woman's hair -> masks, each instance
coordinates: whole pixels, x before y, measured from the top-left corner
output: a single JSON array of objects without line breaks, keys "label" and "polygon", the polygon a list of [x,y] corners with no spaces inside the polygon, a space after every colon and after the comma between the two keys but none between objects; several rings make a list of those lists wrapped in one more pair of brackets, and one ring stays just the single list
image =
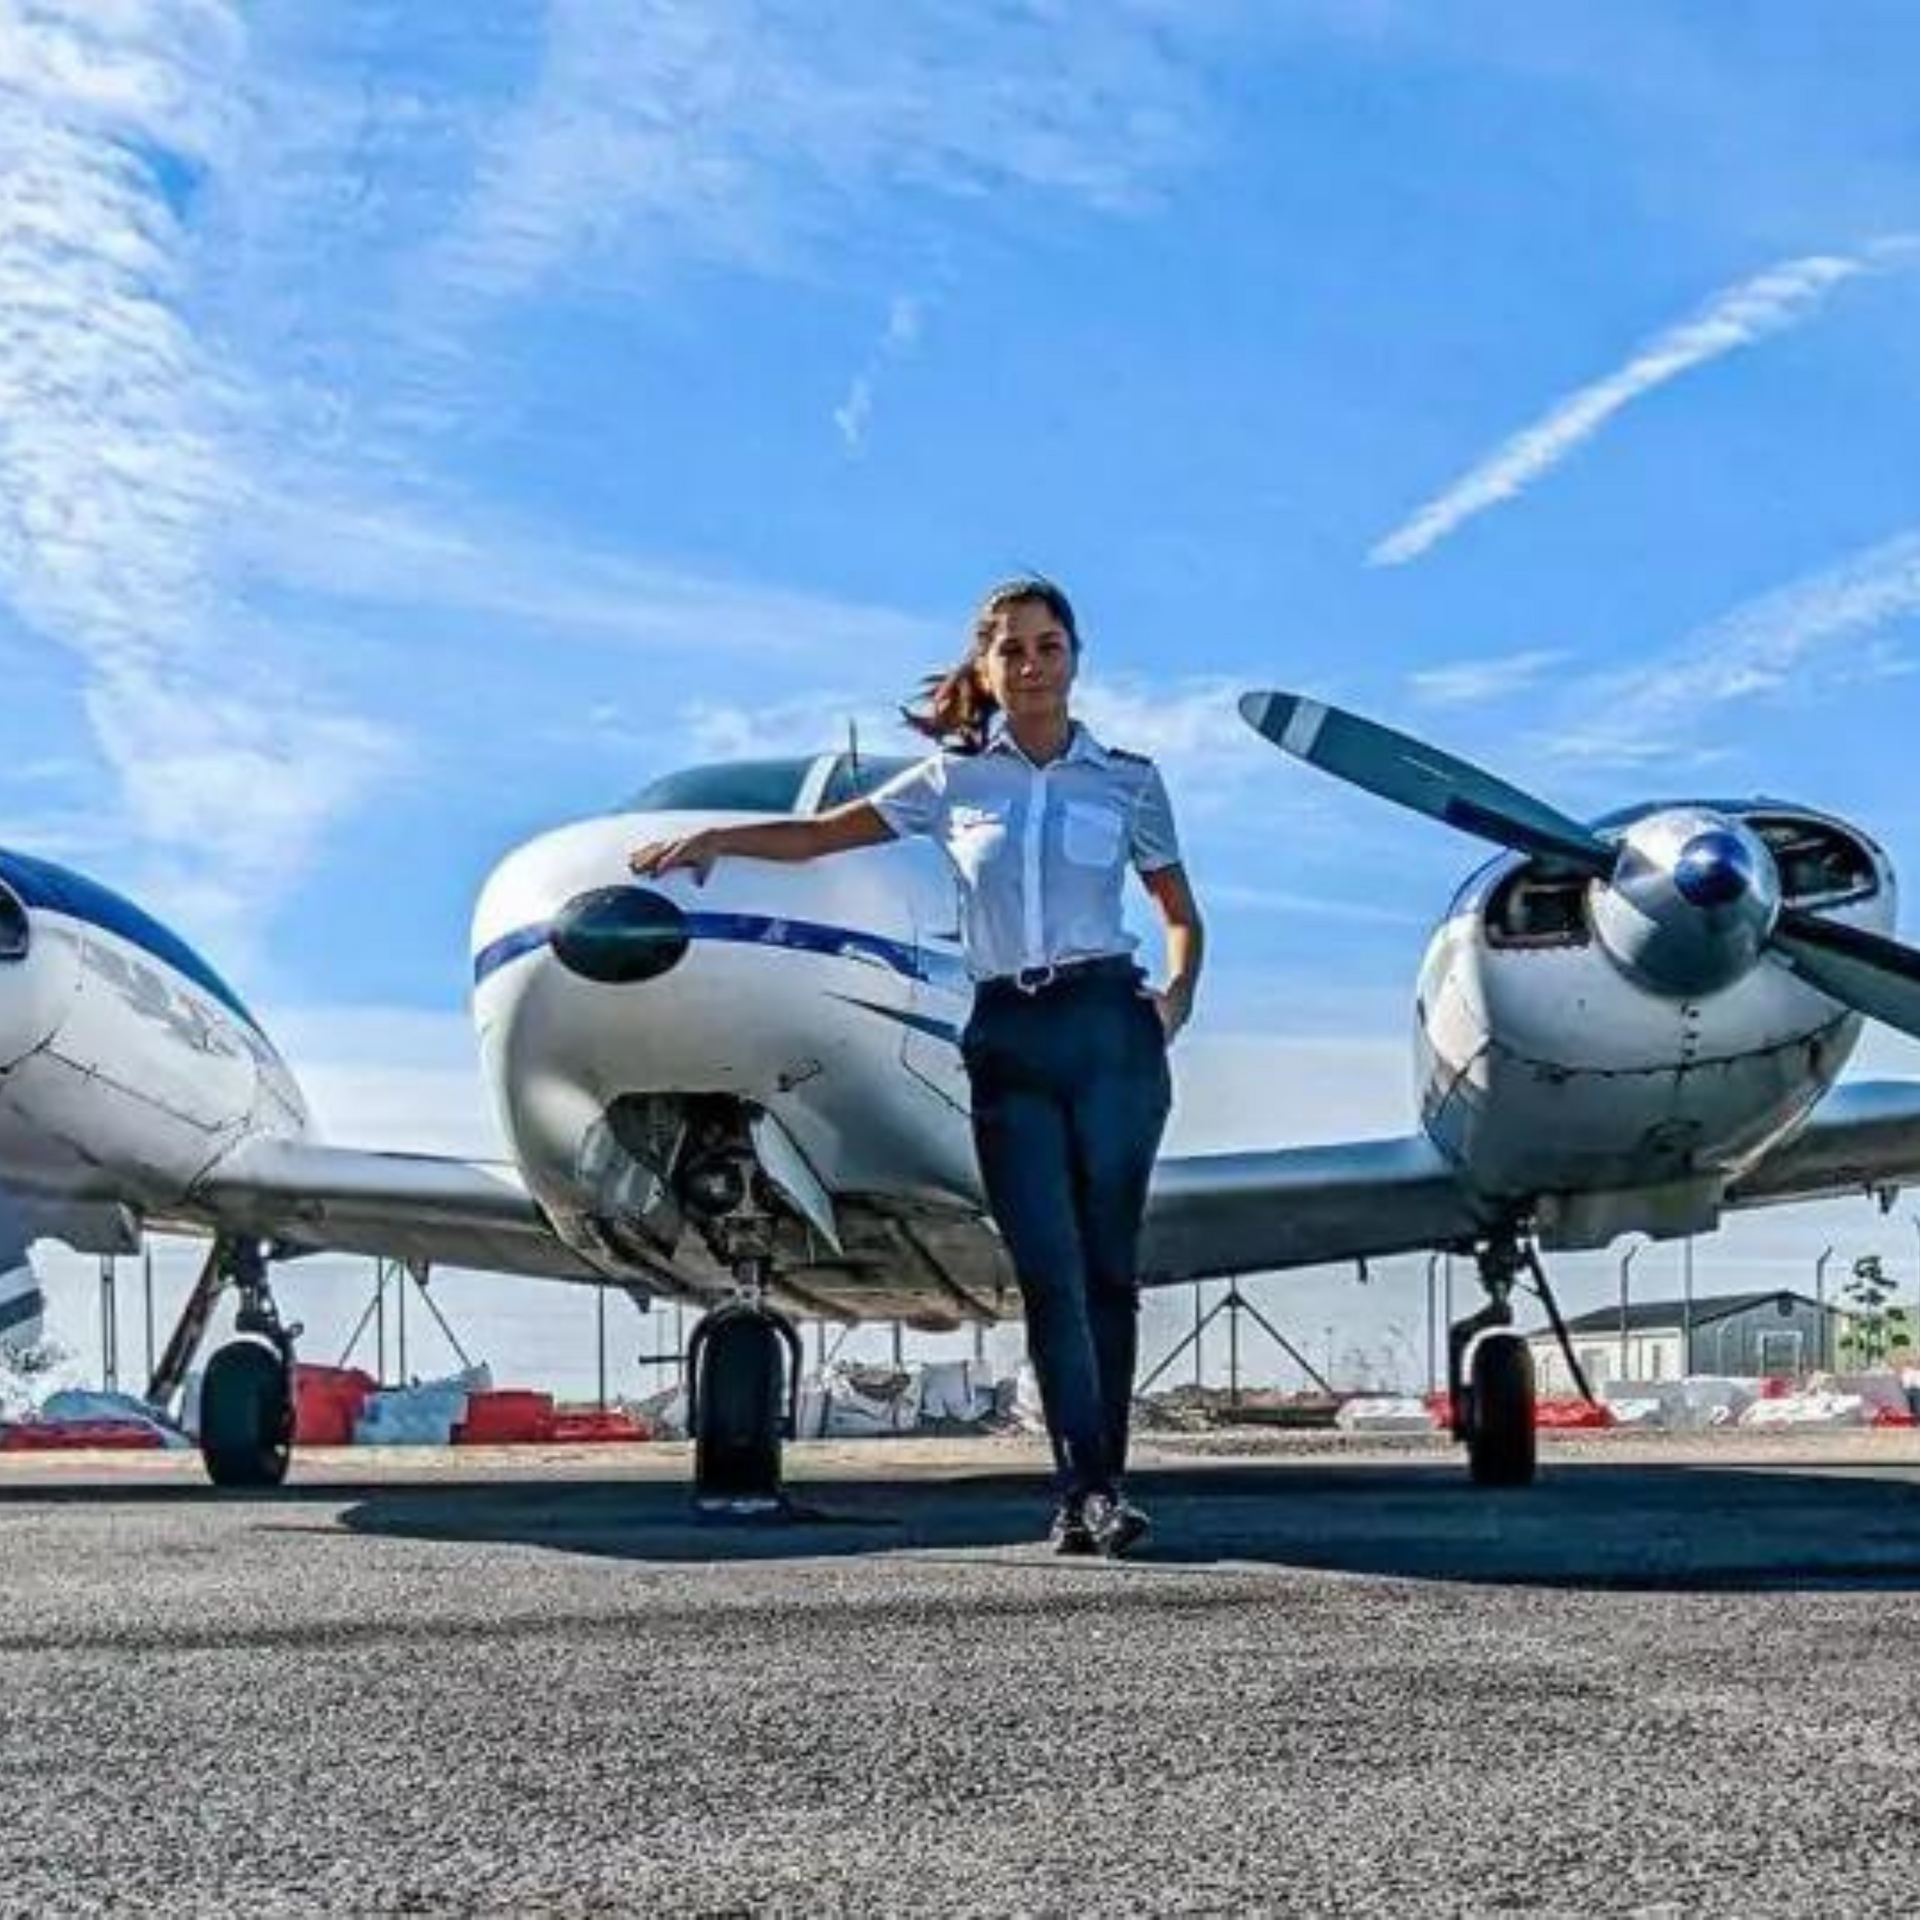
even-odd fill
[{"label": "woman's hair", "polygon": [[963,753],[980,753],[986,746],[989,729],[998,704],[981,682],[975,667],[994,637],[1000,616],[1014,605],[1029,602],[1041,603],[1066,631],[1076,655],[1081,645],[1072,605],[1062,588],[1042,575],[1009,578],[990,589],[976,608],[968,651],[956,666],[925,679],[921,707],[901,709],[907,725],[944,746]]}]

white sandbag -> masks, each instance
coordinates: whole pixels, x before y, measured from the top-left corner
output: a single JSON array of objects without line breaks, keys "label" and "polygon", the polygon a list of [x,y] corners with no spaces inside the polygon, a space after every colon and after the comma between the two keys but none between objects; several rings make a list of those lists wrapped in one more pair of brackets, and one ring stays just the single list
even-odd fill
[{"label": "white sandbag", "polygon": [[39,1407],[38,1418],[42,1424],[109,1421],[141,1426],[158,1434],[166,1446],[183,1447],[188,1444],[184,1436],[156,1417],[152,1408],[144,1401],[131,1394],[80,1388],[65,1388],[49,1394]]},{"label": "white sandbag", "polygon": [[1900,1377],[1890,1371],[1837,1374],[1823,1384],[1836,1393],[1856,1395],[1862,1399],[1871,1415],[1879,1410],[1902,1416],[1911,1412],[1908,1396]]},{"label": "white sandbag", "polygon": [[[639,1400],[634,1407],[635,1414],[645,1423],[656,1438],[664,1440],[685,1440],[688,1436],[688,1397],[684,1386],[675,1384]],[[803,1428],[800,1437],[810,1437]]]},{"label": "white sandbag", "polygon": [[920,1368],[919,1422],[924,1425],[939,1422],[978,1424],[992,1417],[996,1403],[994,1383],[984,1367],[971,1361],[929,1363]]},{"label": "white sandbag", "polygon": [[454,1426],[465,1420],[469,1395],[492,1390],[491,1371],[483,1365],[450,1378],[377,1391],[367,1399],[354,1425],[355,1445],[450,1445]]},{"label": "white sandbag", "polygon": [[1759,1400],[1759,1382],[1734,1376],[1691,1376],[1662,1390],[1667,1403],[1669,1428],[1676,1431],[1703,1430],[1736,1424],[1744,1411]]},{"label": "white sandbag", "polygon": [[800,1431],[804,1438],[858,1438],[911,1432],[920,1423],[921,1385],[919,1370],[900,1371],[835,1362],[802,1386]]},{"label": "white sandbag", "polygon": [[1679,1404],[1677,1398],[1661,1394],[1617,1397],[1611,1390],[1602,1398],[1615,1427],[1651,1431],[1664,1431],[1670,1429],[1674,1410]]},{"label": "white sandbag", "polygon": [[1345,1432],[1430,1432],[1434,1430],[1434,1421],[1424,1401],[1410,1396],[1372,1396],[1355,1398],[1344,1402],[1335,1413],[1335,1426]]},{"label": "white sandbag", "polygon": [[1014,1422],[1021,1431],[1032,1433],[1045,1433],[1046,1421],[1036,1373],[1030,1362],[1023,1362],[1017,1375],[1011,1411]]},{"label": "white sandbag", "polygon": [[35,1345],[0,1345],[0,1422],[15,1422],[36,1416],[51,1393],[83,1387],[87,1372],[76,1356],[56,1343],[42,1341]]},{"label": "white sandbag", "polygon": [[1738,1417],[1741,1428],[1835,1428],[1868,1425],[1871,1413],[1860,1395],[1815,1391],[1756,1401]]}]

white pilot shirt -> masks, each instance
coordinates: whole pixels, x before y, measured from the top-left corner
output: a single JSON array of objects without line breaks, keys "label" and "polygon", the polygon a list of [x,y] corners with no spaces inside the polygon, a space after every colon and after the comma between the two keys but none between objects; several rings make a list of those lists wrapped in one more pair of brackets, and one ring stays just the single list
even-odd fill
[{"label": "white pilot shirt", "polygon": [[1076,722],[1066,752],[1043,767],[1032,764],[1003,724],[979,755],[940,751],[884,783],[867,798],[896,836],[927,834],[943,848],[960,881],[962,943],[968,970],[974,979],[996,978],[1083,958],[1131,954],[1139,944],[1122,923],[1122,884],[1128,864],[1144,875],[1181,862],[1169,797],[1157,768],[1144,757],[1105,747]]}]

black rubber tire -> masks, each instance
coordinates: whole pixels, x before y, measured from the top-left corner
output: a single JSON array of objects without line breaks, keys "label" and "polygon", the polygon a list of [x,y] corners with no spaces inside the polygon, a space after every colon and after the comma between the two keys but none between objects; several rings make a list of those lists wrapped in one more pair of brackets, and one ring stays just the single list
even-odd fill
[{"label": "black rubber tire", "polygon": [[1466,1439],[1472,1478],[1479,1486],[1508,1488],[1530,1485],[1536,1476],[1535,1383],[1532,1355],[1525,1341],[1513,1333],[1493,1332],[1481,1336],[1470,1357],[1471,1395]]},{"label": "black rubber tire", "polygon": [[785,1346],[777,1322],[760,1313],[721,1308],[710,1317],[697,1357],[695,1488],[697,1496],[716,1499],[771,1497],[779,1493],[785,1402]]},{"label": "black rubber tire", "polygon": [[203,1378],[200,1401],[200,1448],[209,1478],[218,1487],[257,1489],[278,1487],[285,1479],[291,1459],[294,1415],[290,1369],[273,1349],[257,1340],[241,1339],[220,1348],[211,1358]]}]

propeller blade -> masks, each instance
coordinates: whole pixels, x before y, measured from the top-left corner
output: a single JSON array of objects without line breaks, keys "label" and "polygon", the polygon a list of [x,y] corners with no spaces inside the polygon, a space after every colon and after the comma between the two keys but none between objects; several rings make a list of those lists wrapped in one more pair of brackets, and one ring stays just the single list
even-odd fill
[{"label": "propeller blade", "polygon": [[1612,874],[1616,850],[1580,822],[1503,781],[1438,748],[1338,708],[1283,692],[1250,692],[1242,696],[1238,706],[1247,723],[1278,747],[1371,793],[1497,845],[1550,858],[1602,878]]},{"label": "propeller blade", "polygon": [[1892,938],[1798,909],[1785,909],[1780,916],[1770,941],[1801,977],[1836,1001],[1920,1039],[1920,951]]}]

